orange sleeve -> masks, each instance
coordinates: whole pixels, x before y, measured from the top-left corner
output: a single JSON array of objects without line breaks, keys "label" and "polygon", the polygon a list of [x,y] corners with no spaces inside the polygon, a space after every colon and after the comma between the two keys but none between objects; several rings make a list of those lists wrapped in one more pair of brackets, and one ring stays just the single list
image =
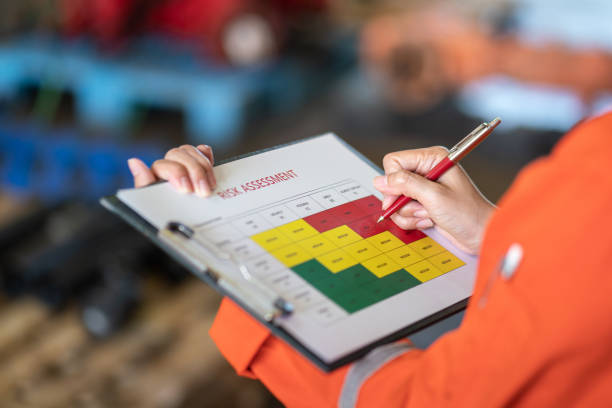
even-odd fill
[{"label": "orange sleeve", "polygon": [[[328,373],[321,370],[284,342],[271,334],[268,329],[255,320],[229,299],[224,298],[210,332],[211,336],[224,356],[239,374],[251,378],[257,378],[287,407],[326,407],[337,406],[340,394],[347,372],[351,366],[345,366]],[[368,382],[368,391],[360,393],[360,405],[380,402],[381,393],[379,387],[384,384],[386,398],[390,397],[399,405],[406,394],[405,384],[406,377],[400,374],[410,372],[409,365],[421,351],[415,351],[404,354],[385,365],[385,370],[379,370]],[[394,386],[390,387],[387,366],[393,370]]]},{"label": "orange sleeve", "polygon": [[[612,275],[608,274],[612,236],[610,205],[612,194],[612,175],[602,170],[609,166],[609,135],[612,128],[612,114],[586,122],[569,135],[548,158],[541,159],[522,172],[490,222],[483,241],[475,289],[460,328],[444,335],[425,350],[407,351],[384,363],[357,385],[356,407],[381,407],[575,406],[594,405],[580,402],[609,400],[612,375],[609,341],[612,331],[604,322],[608,321]],[[225,298],[211,330],[212,339],[239,374],[260,379],[281,402],[290,407],[337,407],[346,378],[348,384],[369,356],[353,364],[326,374]],[[520,246],[522,254],[510,273],[500,273],[500,267],[512,246]],[[576,167],[576,158],[586,158]]]},{"label": "orange sleeve", "polygon": [[228,298],[223,298],[217,314],[209,333],[214,342],[216,343],[221,353],[228,361],[236,371],[240,375],[252,378],[256,378],[250,367],[252,361],[265,342],[272,337],[268,329],[250,316]]},{"label": "orange sleeve", "polygon": [[224,356],[240,375],[259,379],[284,405],[292,407],[335,406],[348,368],[344,367],[329,373],[324,372],[310,362],[284,342],[271,335],[268,329],[255,320],[229,299],[224,298],[210,332],[211,336]]},{"label": "orange sleeve", "polygon": [[[474,318],[476,313],[466,315],[462,329],[446,334],[426,350],[414,349],[403,353],[381,365],[360,384],[355,407],[391,406],[398,407],[447,406],[481,406],[483,401],[478,399],[483,394],[464,390],[475,391],[489,381],[488,376],[477,376],[473,374],[491,368],[491,360],[503,364],[519,359],[518,350],[500,340],[500,336],[512,338],[512,342],[522,343],[527,338],[521,315],[513,315],[500,323],[501,308],[516,309],[513,299],[503,296],[497,298],[493,308],[496,312]],[[228,299],[224,299],[210,333],[222,353],[240,375],[258,379],[287,407],[334,407],[338,405],[347,375],[358,363],[342,367],[330,373],[325,373],[281,340],[272,335],[266,328]],[[493,329],[483,334],[481,323]],[[467,398],[468,403],[454,403]],[[476,355],[472,350],[480,350]]]}]

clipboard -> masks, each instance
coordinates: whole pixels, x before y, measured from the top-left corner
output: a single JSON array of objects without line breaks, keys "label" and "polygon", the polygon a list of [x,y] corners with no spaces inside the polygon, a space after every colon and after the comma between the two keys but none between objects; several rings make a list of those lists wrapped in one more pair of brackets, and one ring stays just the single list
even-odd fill
[{"label": "clipboard", "polygon": [[[162,238],[162,230],[156,226],[121,200],[118,195],[103,197],[100,201],[105,208],[114,213],[144,235],[197,277],[224,296],[228,297],[270,330],[273,334],[287,343],[321,369],[328,372],[358,359],[379,346],[405,337],[449,316],[465,308],[470,294],[466,292],[454,301],[418,320],[382,335],[360,347],[331,360],[323,358],[301,339],[285,327],[270,321],[255,307],[251,303],[225,287],[215,278],[214,271],[206,264],[195,262],[185,255],[185,250],[176,244]],[[239,156],[219,162],[217,166],[281,149],[325,137],[339,143],[377,174],[383,174],[381,169],[339,137],[332,134],[328,134],[304,139]],[[467,281],[474,279],[475,271],[467,274]],[[470,266],[475,270],[476,258],[470,259]]]}]

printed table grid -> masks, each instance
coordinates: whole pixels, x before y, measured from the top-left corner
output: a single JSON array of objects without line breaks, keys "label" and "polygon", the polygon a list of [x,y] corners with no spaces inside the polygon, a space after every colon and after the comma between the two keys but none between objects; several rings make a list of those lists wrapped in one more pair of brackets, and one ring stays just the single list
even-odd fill
[{"label": "printed table grid", "polygon": [[324,190],[238,218],[227,224],[198,231],[224,250],[231,251],[247,265],[251,271],[296,305],[297,310],[311,309],[324,321],[331,320],[332,311],[338,307],[346,314],[350,314],[463,266],[463,262],[430,237],[418,230],[407,231],[399,228],[391,221],[376,222],[381,210],[381,201],[356,182],[350,182]]}]

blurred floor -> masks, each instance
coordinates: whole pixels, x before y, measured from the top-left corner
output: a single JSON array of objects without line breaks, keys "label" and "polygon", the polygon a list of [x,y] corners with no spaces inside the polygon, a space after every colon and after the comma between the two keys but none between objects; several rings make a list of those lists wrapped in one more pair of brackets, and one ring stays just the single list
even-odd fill
[{"label": "blurred floor", "polygon": [[[142,297],[136,313],[125,327],[108,339],[98,340],[85,331],[76,300],[59,310],[54,310],[30,297],[10,298],[0,294],[0,407],[141,407],[164,408],[215,407],[240,407],[271,408],[281,406],[259,382],[239,377],[220,354],[208,334],[221,297],[214,291],[195,278],[190,278],[177,285],[170,285],[158,276],[145,275],[142,287]],[[24,202],[5,194],[0,194],[0,229],[37,206],[35,202]]]}]

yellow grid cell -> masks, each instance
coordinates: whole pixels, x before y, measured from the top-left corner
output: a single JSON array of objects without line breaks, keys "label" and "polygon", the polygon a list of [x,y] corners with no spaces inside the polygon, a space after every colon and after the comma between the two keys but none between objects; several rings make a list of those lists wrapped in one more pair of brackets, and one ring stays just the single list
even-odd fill
[{"label": "yellow grid cell", "polygon": [[377,249],[370,243],[363,239],[344,247],[343,248],[346,252],[359,262],[361,262],[381,254],[381,252]]},{"label": "yellow grid cell", "polygon": [[292,241],[283,234],[280,230],[274,228],[260,233],[254,235],[250,238],[262,247],[269,252],[270,252],[292,243]]},{"label": "yellow grid cell", "polygon": [[316,259],[328,269],[332,272],[335,273],[348,268],[357,264],[357,261],[354,259],[344,251],[340,249],[336,250],[318,257]]},{"label": "yellow grid cell", "polygon": [[386,253],[389,257],[402,267],[406,267],[419,261],[423,260],[423,257],[414,250],[407,245],[402,245],[400,247]]},{"label": "yellow grid cell", "polygon": [[430,257],[446,250],[444,248],[430,237],[426,237],[408,244],[412,249],[416,250],[419,254],[425,258]]},{"label": "yellow grid cell", "polygon": [[375,257],[360,263],[375,275],[380,278],[390,274],[397,271],[401,269],[401,267],[385,254],[382,254]]},{"label": "yellow grid cell", "polygon": [[433,265],[444,273],[445,273],[465,265],[465,263],[454,255],[448,251],[446,251],[427,259],[433,264]]},{"label": "yellow grid cell", "polygon": [[314,236],[301,241],[297,244],[306,250],[311,254],[316,257],[328,252],[338,249],[338,247],[331,242],[331,241],[320,234]]},{"label": "yellow grid cell", "polygon": [[290,239],[295,242],[311,237],[318,234],[318,231],[311,226],[305,221],[302,219],[300,219],[295,221],[282,225],[276,228]]},{"label": "yellow grid cell", "polygon": [[405,270],[422,282],[425,282],[441,275],[445,273],[435,267],[427,260],[424,260],[409,266],[405,268]]},{"label": "yellow grid cell", "polygon": [[383,232],[365,239],[374,245],[378,249],[382,252],[386,252],[395,249],[405,244],[398,238],[388,231]]},{"label": "yellow grid cell", "polygon": [[313,257],[310,253],[300,246],[296,244],[291,244],[278,250],[271,252],[272,255],[287,267],[292,267],[307,261],[313,258]]},{"label": "yellow grid cell", "polygon": [[362,239],[360,235],[359,235],[347,226],[343,225],[324,232],[322,234],[338,247],[341,247],[352,243],[358,241]]}]

